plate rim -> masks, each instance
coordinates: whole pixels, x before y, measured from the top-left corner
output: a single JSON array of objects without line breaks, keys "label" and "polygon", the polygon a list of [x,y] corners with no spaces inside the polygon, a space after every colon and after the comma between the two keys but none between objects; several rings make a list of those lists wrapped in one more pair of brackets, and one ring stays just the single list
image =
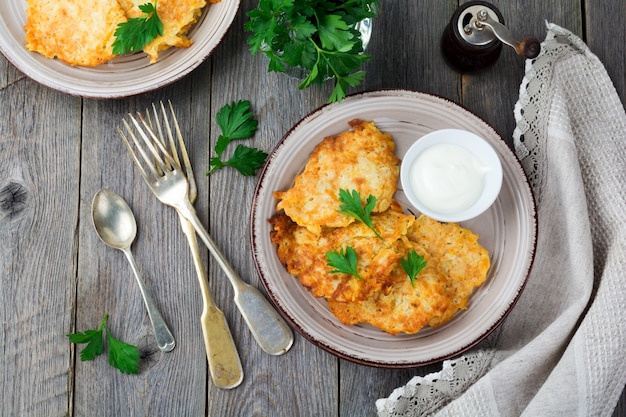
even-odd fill
[{"label": "plate rim", "polygon": [[380,368],[393,369],[415,368],[443,361],[455,357],[477,345],[499,327],[516,305],[526,286],[535,261],[537,244],[538,224],[537,210],[535,197],[529,180],[518,157],[502,137],[492,126],[466,107],[440,95],[409,89],[385,88],[364,91],[348,95],[344,100],[355,100],[371,98],[409,96],[415,99],[426,97],[437,100],[467,112],[471,117],[475,118],[489,128],[505,146],[506,151],[515,163],[514,168],[522,174],[522,184],[529,198],[528,217],[531,221],[528,232],[532,233],[532,238],[529,242],[529,257],[523,279],[516,290],[515,295],[506,306],[508,306],[490,327],[486,329],[471,342],[458,347],[449,353],[438,355],[426,360],[400,362],[375,360],[349,355],[315,338],[294,319],[289,311],[285,310],[266,281],[258,258],[260,254],[257,245],[255,229],[259,193],[263,185],[265,177],[276,153],[293,132],[310,119],[314,119],[331,108],[341,106],[341,103],[326,103],[314,109],[291,126],[276,144],[270,153],[267,161],[260,173],[254,189],[250,214],[250,241],[255,268],[257,276],[270,300],[284,319],[306,339],[314,345],[337,357],[358,364]]},{"label": "plate rim", "polygon": [[[187,51],[190,55],[186,65],[176,66],[176,71],[166,77],[161,77],[148,84],[140,84],[135,88],[130,84],[116,88],[110,85],[98,87],[97,82],[93,81],[78,87],[70,81],[74,78],[68,76],[60,77],[60,81],[56,82],[54,78],[41,76],[50,69],[44,64],[45,60],[58,61],[57,59],[41,58],[37,57],[31,61],[27,61],[20,57],[21,53],[12,45],[20,41],[11,35],[10,29],[5,25],[1,25],[0,30],[0,52],[12,65],[29,78],[41,85],[62,93],[82,98],[95,99],[115,99],[132,97],[157,90],[173,83],[183,78],[195,69],[209,57],[221,43],[232,27],[241,6],[241,0],[222,0],[218,3],[211,3],[207,0],[203,10],[202,20],[209,8],[222,5],[227,8],[214,41],[201,46],[196,52],[190,53],[188,48],[177,48],[174,52],[161,51],[161,53],[172,53],[183,54]],[[7,0],[6,8],[10,8],[9,1],[15,5],[23,3],[27,7],[26,0]],[[86,72],[96,67],[84,67],[76,66],[76,68],[84,68]],[[36,54],[36,52],[28,51],[25,46],[21,45],[29,54]],[[3,17],[0,21],[4,21],[7,17]],[[60,63],[66,66],[70,64]],[[147,57],[141,57],[147,60]]]}]

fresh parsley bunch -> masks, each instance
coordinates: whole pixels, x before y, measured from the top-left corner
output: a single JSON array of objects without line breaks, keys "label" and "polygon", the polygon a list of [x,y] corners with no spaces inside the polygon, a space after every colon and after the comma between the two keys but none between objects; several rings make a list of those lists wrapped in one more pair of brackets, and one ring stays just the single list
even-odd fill
[{"label": "fresh parsley bunch", "polygon": [[335,85],[328,102],[341,101],[346,95],[346,91],[349,86],[356,86],[364,79],[365,71],[359,70],[360,65],[372,57],[365,54],[360,32],[355,28],[356,24],[366,18],[373,18],[377,13],[379,0],[260,0],[257,8],[248,12],[249,21],[245,23],[245,30],[252,33],[248,38],[249,49],[253,55],[260,52],[269,57],[268,71],[285,72],[286,66],[299,67],[307,71],[308,75],[299,86],[301,90],[313,84],[322,84],[327,78],[334,78]]}]

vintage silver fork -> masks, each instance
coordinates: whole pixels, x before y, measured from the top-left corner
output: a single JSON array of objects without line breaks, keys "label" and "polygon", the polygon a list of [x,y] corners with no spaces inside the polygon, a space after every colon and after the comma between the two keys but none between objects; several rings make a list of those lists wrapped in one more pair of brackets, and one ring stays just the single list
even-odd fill
[{"label": "vintage silver fork", "polygon": [[[188,240],[201,291],[203,302],[203,308],[200,321],[204,339],[210,374],[214,384],[220,388],[229,389],[236,387],[243,381],[244,374],[239,355],[224,314],[215,304],[211,296],[207,278],[200,254],[195,229],[178,211],[182,229]],[[153,103],[152,107],[154,123],[149,111],[146,111],[146,118],[152,129],[157,131],[159,139],[166,147],[169,143],[171,154],[178,165],[182,166],[174,137],[165,108],[161,101],[160,106],[167,137],[166,142],[158,111]],[[172,118],[174,130],[184,165],[185,175],[189,183],[189,200],[192,205],[197,196],[197,188],[193,171],[184,142],[171,102],[168,102]]]},{"label": "vintage silver fork", "polygon": [[[121,129],[118,130],[143,178],[157,198],[163,203],[176,209],[193,227],[228,278],[234,290],[234,300],[256,341],[265,352],[272,355],[279,355],[287,352],[293,343],[292,331],[256,287],[246,283],[242,280],[214,242],[200,221],[194,208],[189,199],[189,183],[180,166],[161,142],[147,121],[138,113],[136,117],[129,113],[129,118],[134,128],[123,118],[122,122],[135,147],[131,146],[130,141]],[[143,146],[134,131],[136,130],[143,143]]]}]

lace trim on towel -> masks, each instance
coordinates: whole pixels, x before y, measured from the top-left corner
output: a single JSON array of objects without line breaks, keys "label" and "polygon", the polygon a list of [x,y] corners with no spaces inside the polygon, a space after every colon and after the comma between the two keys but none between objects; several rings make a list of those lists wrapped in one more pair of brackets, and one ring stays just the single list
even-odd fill
[{"label": "lace trim on towel", "polygon": [[443,361],[442,371],[432,373],[423,377],[419,376],[413,377],[405,386],[398,388],[387,398],[377,400],[376,405],[379,417],[414,417],[427,415],[435,412],[463,393],[471,385],[487,371],[495,353],[494,348],[501,333],[501,326],[481,343],[481,348],[472,351],[456,359]]},{"label": "lace trim on towel", "polygon": [[535,193],[536,203],[540,206],[544,183],[546,164],[545,156],[547,153],[545,149],[546,143],[545,136],[549,117],[550,101],[556,87],[552,81],[553,66],[573,53],[579,53],[587,49],[584,42],[569,31],[558,26],[546,22],[548,32],[545,40],[542,44],[541,53],[535,60],[526,60],[526,72],[520,86],[519,99],[514,108],[516,126],[513,135],[515,149]]}]

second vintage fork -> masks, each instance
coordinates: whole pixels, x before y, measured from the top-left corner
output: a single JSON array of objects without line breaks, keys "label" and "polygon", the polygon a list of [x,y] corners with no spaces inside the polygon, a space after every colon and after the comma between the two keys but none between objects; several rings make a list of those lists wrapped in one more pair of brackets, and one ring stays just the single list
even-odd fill
[{"label": "second vintage fork", "polygon": [[[178,212],[183,232],[187,238],[190,248],[200,287],[203,301],[203,308],[201,316],[201,323],[210,373],[214,384],[221,388],[228,389],[237,387],[243,380],[244,374],[239,355],[224,314],[215,304],[210,293],[207,278],[200,254],[195,230],[189,221]],[[167,146],[165,138],[167,136],[170,149],[173,157],[178,164],[182,166],[178,153],[172,130],[162,101],[161,108],[167,135],[164,135],[156,107],[152,105],[154,124],[148,110],[146,116],[150,125],[156,128],[159,138],[163,144]],[[197,196],[197,188],[193,171],[177,120],[174,114],[171,103],[169,103],[174,125],[174,132],[179,145],[181,155],[185,168],[185,172],[189,185],[189,200],[192,205]]]},{"label": "second vintage fork", "polygon": [[[161,142],[151,127],[141,114],[137,114],[137,118],[130,114],[129,117],[144,145],[140,144],[139,140],[133,129],[124,118],[122,122],[137,151],[134,150],[123,131],[119,129],[120,135],[124,141],[134,162],[150,189],[161,202],[174,208],[186,219],[190,222],[230,281],[235,293],[234,300],[245,321],[258,344],[268,354],[279,355],[288,351],[293,343],[293,334],[287,325],[256,287],[246,283],[242,280],[214,242],[201,223],[194,208],[189,199],[189,183],[180,166]],[[142,162],[137,154],[141,156]]]}]

